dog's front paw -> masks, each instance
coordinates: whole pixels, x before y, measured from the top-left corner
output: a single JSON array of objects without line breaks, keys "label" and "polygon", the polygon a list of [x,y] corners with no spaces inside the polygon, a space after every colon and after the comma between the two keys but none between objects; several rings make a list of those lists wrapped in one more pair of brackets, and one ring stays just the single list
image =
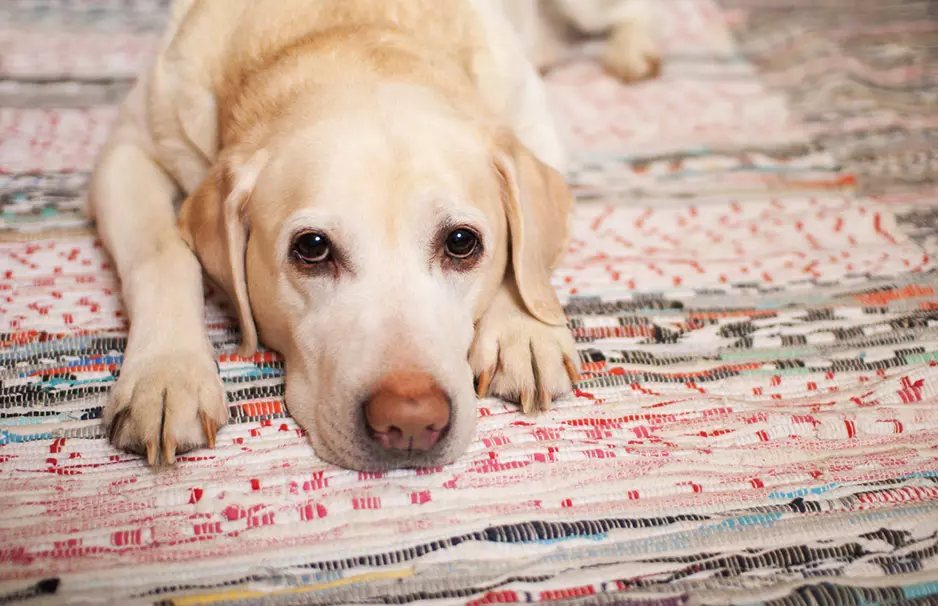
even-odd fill
[{"label": "dog's front paw", "polygon": [[626,22],[615,28],[607,40],[603,56],[603,64],[607,72],[626,83],[631,83],[656,77],[660,74],[661,66],[661,51],[659,43],[645,24]]},{"label": "dog's front paw", "polygon": [[554,398],[570,393],[578,380],[578,358],[571,332],[564,326],[557,327],[545,324],[517,309],[504,310],[496,306],[479,321],[469,356],[470,364],[477,379],[479,397],[495,396],[519,404],[525,414],[532,415],[549,410]]},{"label": "dog's front paw", "polygon": [[224,392],[213,357],[209,352],[196,349],[192,351],[164,351],[154,354],[141,352],[127,355],[117,383],[111,393],[104,417],[111,443],[118,448],[146,456],[150,466],[173,465],[177,455],[205,446],[214,447],[217,429],[227,423],[228,413]]}]

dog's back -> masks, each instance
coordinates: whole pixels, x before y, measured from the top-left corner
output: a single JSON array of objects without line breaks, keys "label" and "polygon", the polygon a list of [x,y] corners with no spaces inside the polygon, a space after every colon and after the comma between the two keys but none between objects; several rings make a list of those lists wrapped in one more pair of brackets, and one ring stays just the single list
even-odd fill
[{"label": "dog's back", "polygon": [[377,46],[364,32],[370,27],[399,34],[416,45],[427,62],[443,56],[455,57],[475,80],[496,111],[501,111],[514,87],[504,83],[519,71],[504,58],[515,56],[506,47],[517,42],[494,0],[233,0],[176,0],[172,12],[172,20],[146,86],[147,126],[154,139],[156,154],[187,191],[200,181],[224,137],[224,125],[211,118],[216,116],[223,123],[230,98],[242,96],[244,83],[258,69],[291,54],[302,55],[303,46],[327,40],[327,36],[345,35],[362,47]]},{"label": "dog's back", "polygon": [[472,0],[354,0],[178,0],[174,3],[169,46],[169,55],[201,63],[200,68],[222,75],[235,65],[238,70],[249,70],[255,65],[266,62],[297,42],[323,32],[340,28],[352,29],[376,24],[391,25],[420,40],[427,48],[442,49],[457,52],[478,42],[479,29],[477,16],[473,13]]}]

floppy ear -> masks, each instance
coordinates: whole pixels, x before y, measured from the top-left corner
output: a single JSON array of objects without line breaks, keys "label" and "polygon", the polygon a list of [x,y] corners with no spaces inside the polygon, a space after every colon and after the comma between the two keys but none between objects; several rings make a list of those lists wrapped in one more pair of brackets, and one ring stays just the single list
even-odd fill
[{"label": "floppy ear", "polygon": [[209,277],[224,289],[236,306],[242,335],[242,342],[238,352],[242,357],[253,356],[257,349],[258,339],[247,288],[245,260],[249,227],[246,217],[246,208],[258,176],[267,161],[267,153],[262,149],[246,162],[235,156],[220,158],[202,183],[183,203],[179,219],[179,227],[184,239],[197,256]]},{"label": "floppy ear", "polygon": [[567,323],[564,311],[550,282],[551,273],[567,248],[569,237],[569,213],[572,201],[572,196],[561,174],[540,161],[513,136],[503,137],[496,155],[495,163],[503,181],[503,196],[510,234],[514,277],[525,306],[531,315],[544,323],[558,326]]}]

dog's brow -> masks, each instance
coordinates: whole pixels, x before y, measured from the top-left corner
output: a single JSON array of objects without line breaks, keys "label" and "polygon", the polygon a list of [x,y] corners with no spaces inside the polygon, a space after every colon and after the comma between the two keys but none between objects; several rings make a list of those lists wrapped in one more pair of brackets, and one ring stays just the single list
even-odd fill
[{"label": "dog's brow", "polygon": [[446,226],[454,226],[467,225],[479,228],[487,227],[488,219],[486,213],[477,207],[470,204],[459,204],[451,202],[441,202],[437,204],[436,213],[436,221],[437,225]]}]

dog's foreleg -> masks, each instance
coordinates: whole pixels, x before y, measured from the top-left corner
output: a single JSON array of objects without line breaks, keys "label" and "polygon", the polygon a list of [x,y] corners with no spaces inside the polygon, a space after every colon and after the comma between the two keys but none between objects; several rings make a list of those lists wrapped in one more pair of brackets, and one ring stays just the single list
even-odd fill
[{"label": "dog's foreleg", "polygon": [[216,429],[227,421],[227,409],[213,351],[203,322],[204,301],[201,265],[178,233],[173,205],[178,189],[172,179],[154,162],[144,143],[131,124],[118,127],[101,156],[92,178],[90,200],[100,234],[115,263],[121,280],[124,302],[131,323],[124,361],[103,416],[112,442],[116,447],[146,455],[150,465],[173,465],[177,453],[205,445],[214,446]]}]

